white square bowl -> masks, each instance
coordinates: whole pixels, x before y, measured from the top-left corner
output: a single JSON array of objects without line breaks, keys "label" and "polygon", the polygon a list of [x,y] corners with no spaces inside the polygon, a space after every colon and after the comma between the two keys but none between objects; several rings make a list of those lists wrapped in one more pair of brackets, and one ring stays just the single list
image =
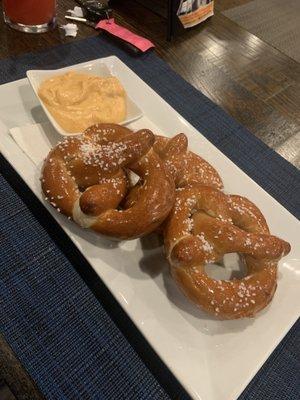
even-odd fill
[{"label": "white square bowl", "polygon": [[[58,133],[64,136],[71,136],[80,134],[83,132],[74,133],[70,133],[63,129],[56,121],[38,95],[38,89],[43,81],[51,77],[70,71],[74,71],[80,73],[84,73],[101,77],[116,76],[121,82],[127,94],[126,86],[120,77],[113,74],[110,68],[100,60],[93,60],[93,61],[82,63],[69,67],[53,70],[31,70],[27,71],[27,77],[43,109],[49,120]],[[126,93],[126,108],[127,112],[126,119],[119,124],[125,125],[138,119],[143,115],[141,110]]]}]

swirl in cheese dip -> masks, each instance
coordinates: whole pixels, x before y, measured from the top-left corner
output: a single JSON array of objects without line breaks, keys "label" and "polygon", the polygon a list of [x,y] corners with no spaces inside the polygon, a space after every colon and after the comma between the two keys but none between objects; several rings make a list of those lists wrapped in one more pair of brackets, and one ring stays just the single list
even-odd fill
[{"label": "swirl in cheese dip", "polygon": [[48,110],[59,125],[68,133],[75,133],[82,132],[91,125],[98,123],[120,123],[126,118],[126,93],[119,80],[115,76],[105,77],[100,77],[71,71],[61,75],[54,76],[42,82],[39,88],[38,95],[44,103]]}]

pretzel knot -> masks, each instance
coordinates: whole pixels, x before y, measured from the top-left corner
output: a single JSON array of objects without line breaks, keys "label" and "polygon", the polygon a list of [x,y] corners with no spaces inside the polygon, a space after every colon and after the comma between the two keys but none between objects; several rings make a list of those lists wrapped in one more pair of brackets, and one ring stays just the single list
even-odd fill
[{"label": "pretzel knot", "polygon": [[176,188],[181,188],[198,184],[215,187],[215,188],[220,189],[224,186],[218,173],[209,163],[199,156],[191,151],[188,150],[188,140],[185,134],[181,133],[171,138],[160,136],[155,137],[154,149],[165,163],[166,168],[174,180]]},{"label": "pretzel knot", "polygon": [[[153,150],[154,136],[150,130],[142,130],[135,133],[124,127],[113,124],[100,124],[88,128],[83,135],[67,138],[52,149],[45,161],[42,173],[42,189],[47,199],[57,210],[66,215],[83,227],[92,229],[101,234],[118,239],[131,239],[142,236],[156,229],[166,218],[174,202],[175,191],[174,184],[167,173],[160,158]],[[135,202],[130,204],[126,200],[127,195],[135,188],[130,186],[127,171],[133,171],[139,178],[139,195]]]},{"label": "pretzel knot", "polygon": [[[213,313],[223,319],[232,319],[252,316],[266,306],[271,300],[276,289],[277,261],[290,251],[290,244],[270,234],[266,221],[258,208],[246,198],[234,195],[226,195],[222,192],[211,187],[195,185],[193,187],[184,189],[177,193],[175,204],[169,216],[165,232],[165,249],[171,268],[171,273],[178,285],[191,300],[208,312]],[[220,262],[225,254],[235,252],[243,255],[247,270],[247,276],[241,279],[223,280],[216,280],[208,276],[205,271],[205,264]]]}]

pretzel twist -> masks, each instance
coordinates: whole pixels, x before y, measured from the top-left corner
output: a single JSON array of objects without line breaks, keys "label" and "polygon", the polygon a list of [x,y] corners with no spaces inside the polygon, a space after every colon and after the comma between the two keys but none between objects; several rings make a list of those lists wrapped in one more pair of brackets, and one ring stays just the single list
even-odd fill
[{"label": "pretzel twist", "polygon": [[[85,228],[90,228],[104,235],[119,239],[131,239],[142,236],[156,229],[166,218],[173,204],[175,192],[174,184],[165,170],[164,165],[160,158],[153,150],[154,136],[150,130],[142,130],[135,133],[124,127],[113,124],[99,124],[89,128],[79,137],[68,138],[53,148],[45,161],[42,173],[42,189],[47,199],[57,210],[66,215]],[[126,204],[126,196],[131,191],[126,170],[131,170],[139,176],[140,180],[139,198],[132,204]]]},{"label": "pretzel twist", "polygon": [[[224,194],[220,190],[223,186],[220,176],[211,165],[188,149],[187,137],[181,133],[171,139],[154,135],[150,130],[141,130],[135,133],[124,127],[113,124],[99,124],[89,128],[79,137],[68,138],[53,148],[45,161],[42,173],[42,189],[48,201],[58,210],[85,228],[90,228],[106,236],[119,239],[131,239],[145,235],[161,226],[164,230],[165,251],[171,267],[171,273],[178,285],[190,299],[205,310],[223,319],[232,319],[253,316],[271,301],[277,286],[277,262],[290,251],[290,244],[270,234],[266,221],[259,209],[244,197]],[[222,261],[224,254],[235,252],[244,258],[248,275],[241,279],[215,280],[206,274],[205,265]],[[134,184],[130,183],[130,172],[137,174],[138,181]]]},{"label": "pretzel twist", "polygon": [[[175,204],[169,216],[165,232],[165,249],[171,268],[171,273],[178,285],[188,297],[197,305],[223,319],[233,319],[252,316],[265,307],[271,300],[276,289],[277,261],[290,251],[290,244],[270,234],[266,221],[258,208],[244,197],[233,195],[226,195],[222,192],[211,187],[195,185],[177,193]],[[225,254],[234,252],[243,255],[247,269],[247,276],[241,279],[225,280],[216,280],[208,276],[205,271],[205,264],[220,262]]]},{"label": "pretzel twist", "polygon": [[159,155],[164,162],[166,168],[174,180],[176,188],[181,188],[198,184],[209,186],[219,189],[223,188],[223,183],[218,173],[209,163],[199,156],[188,149],[188,140],[185,134],[181,133],[171,138],[160,136],[155,137],[154,149]]}]

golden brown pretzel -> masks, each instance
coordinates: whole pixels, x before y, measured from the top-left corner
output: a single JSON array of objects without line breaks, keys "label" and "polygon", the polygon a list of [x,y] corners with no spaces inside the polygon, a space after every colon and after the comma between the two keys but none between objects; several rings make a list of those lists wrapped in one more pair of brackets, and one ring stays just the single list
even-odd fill
[{"label": "golden brown pretzel", "polygon": [[[196,184],[211,186],[219,189],[223,187],[222,181],[216,170],[206,161],[194,153],[188,150],[188,140],[185,134],[181,133],[171,138],[157,135],[156,134],[153,148],[163,161],[166,169],[174,181],[177,190],[181,190],[182,188]],[[129,196],[126,199],[126,204],[129,206],[133,204],[137,199],[139,195],[139,185],[136,185],[135,189],[131,191]],[[162,232],[163,228],[163,224],[158,230]]]},{"label": "golden brown pretzel", "polygon": [[[171,273],[178,285],[190,299],[205,310],[223,319],[232,319],[252,316],[266,306],[272,298],[276,289],[277,261],[290,251],[290,244],[270,234],[265,219],[257,207],[247,199],[240,196],[226,195],[222,192],[211,187],[196,185],[178,192],[174,206],[169,216],[165,232],[165,249],[171,268]],[[244,256],[247,269],[247,276],[241,279],[225,280],[216,280],[209,277],[205,271],[205,264],[221,261],[224,254],[236,252]]]},{"label": "golden brown pretzel", "polygon": [[[154,134],[148,130],[142,130],[135,133],[124,127],[113,124],[98,124],[87,129],[83,135],[69,138],[58,144],[49,154],[45,161],[42,173],[42,189],[47,199],[56,209],[74,220],[83,227],[90,228],[104,235],[120,239],[132,239],[149,233],[162,223],[167,216],[173,204],[175,191],[174,184],[165,170],[163,163],[160,158],[153,150]],[[138,200],[132,205],[121,205],[130,189],[125,169],[130,169],[140,177],[141,187]]]},{"label": "golden brown pretzel", "polygon": [[222,180],[216,170],[206,161],[199,156],[188,149],[188,140],[185,134],[181,133],[171,138],[160,136],[155,136],[154,149],[164,161],[165,165],[175,182],[176,188],[181,188],[197,184],[205,185],[214,187],[220,190],[223,186]]}]

